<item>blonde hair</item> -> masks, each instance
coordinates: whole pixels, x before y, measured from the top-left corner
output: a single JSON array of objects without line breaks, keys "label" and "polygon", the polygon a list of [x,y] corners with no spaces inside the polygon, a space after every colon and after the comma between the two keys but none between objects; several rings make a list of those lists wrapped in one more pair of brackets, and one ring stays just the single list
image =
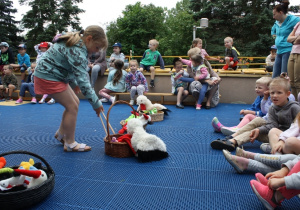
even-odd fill
[{"label": "blonde hair", "polygon": [[151,43],[152,43],[156,45],[157,48],[159,44],[159,43],[156,39],[152,39],[148,42]]},{"label": "blonde hair", "polygon": [[273,79],[272,80],[270,83],[269,88],[271,89],[272,86],[278,86],[283,88],[286,92],[290,91],[291,87],[289,81],[283,78],[277,77]]},{"label": "blonde hair", "polygon": [[201,51],[199,48],[195,47],[191,49],[190,49],[187,54],[190,58],[191,57],[194,55],[198,55],[196,54],[200,55]]},{"label": "blonde hair", "polygon": [[197,54],[192,56],[191,55],[191,60],[196,63],[199,64],[203,63],[203,59],[201,55]]},{"label": "blonde hair", "polygon": [[131,63],[135,63],[137,66],[138,68],[139,66],[139,64],[137,60],[133,59],[129,61],[129,65],[130,67]]},{"label": "blonde hair", "polygon": [[192,41],[192,45],[191,48],[197,47],[196,46],[200,41],[202,44],[202,39],[198,38],[196,38]]},{"label": "blonde hair", "polygon": [[66,40],[66,46],[69,47],[70,47],[76,44],[81,40],[79,39],[84,39],[88,36],[92,36],[92,40],[96,42],[98,42],[102,44],[102,49],[107,49],[108,45],[108,43],[107,38],[103,29],[99,26],[95,25],[90,25],[92,26],[88,26],[85,30],[82,30],[78,32],[72,33],[68,33],[59,37],[59,40]]},{"label": "blonde hair", "polygon": [[233,42],[233,38],[231,37],[227,37],[223,40],[226,41],[227,40],[231,42],[232,44]]},{"label": "blonde hair", "polygon": [[270,77],[263,77],[259,78],[257,81],[256,79],[256,84],[261,84],[262,85],[269,86],[269,85],[272,80],[272,78]]}]

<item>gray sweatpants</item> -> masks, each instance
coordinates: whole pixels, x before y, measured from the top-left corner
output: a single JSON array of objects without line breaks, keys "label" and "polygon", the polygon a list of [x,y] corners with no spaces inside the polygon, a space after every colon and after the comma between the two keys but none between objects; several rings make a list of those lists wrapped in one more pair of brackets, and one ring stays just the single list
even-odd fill
[{"label": "gray sweatpants", "polygon": [[136,93],[139,95],[143,95],[143,94],[145,90],[145,89],[144,85],[139,85],[137,86],[132,86],[130,92],[131,101],[132,100],[134,100]]},{"label": "gray sweatpants", "polygon": [[270,172],[273,172],[281,169],[282,165],[290,160],[293,160],[298,157],[300,161],[300,156],[293,154],[276,155],[264,154],[256,154],[253,161],[251,158],[248,165],[247,171],[252,171],[250,172],[259,173],[257,172],[264,174],[264,175]]}]

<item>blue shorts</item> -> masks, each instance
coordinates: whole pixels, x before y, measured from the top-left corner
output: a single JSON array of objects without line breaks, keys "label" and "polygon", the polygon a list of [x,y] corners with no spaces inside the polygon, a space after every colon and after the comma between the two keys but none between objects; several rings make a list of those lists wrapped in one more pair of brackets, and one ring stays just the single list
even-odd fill
[{"label": "blue shorts", "polygon": [[140,68],[142,68],[147,71],[150,71],[150,67],[153,65],[146,65],[140,64]]},{"label": "blue shorts", "polygon": [[20,69],[21,73],[24,73],[27,69],[27,67],[23,66],[21,66]]}]

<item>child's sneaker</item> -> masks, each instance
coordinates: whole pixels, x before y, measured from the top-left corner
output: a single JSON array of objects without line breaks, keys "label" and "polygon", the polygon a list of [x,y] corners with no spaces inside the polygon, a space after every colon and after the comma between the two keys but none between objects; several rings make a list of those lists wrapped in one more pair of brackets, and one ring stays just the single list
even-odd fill
[{"label": "child's sneaker", "polygon": [[154,80],[151,80],[150,83],[150,87],[155,87],[154,82]]},{"label": "child's sneaker", "polygon": [[55,103],[55,100],[52,98],[46,103],[50,105]]},{"label": "child's sneaker", "polygon": [[130,104],[129,102],[130,105],[134,105],[134,100],[130,100]]},{"label": "child's sneaker", "polygon": [[257,181],[264,185],[267,185],[268,184],[268,180],[265,176],[260,173],[256,173],[255,176]]},{"label": "child's sneaker", "polygon": [[258,198],[267,209],[273,209],[280,205],[281,202],[278,203],[276,202],[274,190],[271,189],[267,186],[266,186],[255,180],[251,180],[250,183],[252,189]]},{"label": "child's sneaker", "polygon": [[228,67],[227,63],[222,69],[223,70],[228,70],[229,65]]},{"label": "child's sneaker", "polygon": [[36,98],[32,98],[31,102],[32,104],[36,104],[37,102]]},{"label": "child's sneaker", "polygon": [[7,99],[6,97],[6,101],[13,101],[13,98],[12,97],[8,97]]},{"label": "child's sneaker", "polygon": [[200,110],[202,105],[201,104],[197,104],[196,106],[196,110]]},{"label": "child's sneaker", "polygon": [[236,127],[227,127],[223,126],[222,128],[221,126],[221,131],[225,136],[229,136],[233,134],[234,133],[235,133],[240,129]]},{"label": "child's sneaker", "polygon": [[115,101],[115,97],[111,96],[110,99],[111,103],[113,104]]},{"label": "child's sneaker", "polygon": [[4,96],[0,96],[0,101],[6,100],[5,99],[5,97]]},{"label": "child's sneaker", "polygon": [[102,98],[99,100],[103,103],[109,102],[108,101],[108,99],[104,98]]},{"label": "child's sneaker", "polygon": [[219,121],[217,117],[214,117],[212,121],[212,125],[216,133],[217,132],[221,132],[221,129],[223,126]]},{"label": "child's sneaker", "polygon": [[20,97],[15,103],[15,104],[19,104],[23,102],[23,101]]},{"label": "child's sneaker", "polygon": [[264,152],[268,154],[270,154],[272,150],[272,148],[269,143],[264,143],[260,145],[260,149]]},{"label": "child's sneaker", "polygon": [[47,98],[42,98],[39,102],[39,104],[41,104],[45,103],[45,99]]}]

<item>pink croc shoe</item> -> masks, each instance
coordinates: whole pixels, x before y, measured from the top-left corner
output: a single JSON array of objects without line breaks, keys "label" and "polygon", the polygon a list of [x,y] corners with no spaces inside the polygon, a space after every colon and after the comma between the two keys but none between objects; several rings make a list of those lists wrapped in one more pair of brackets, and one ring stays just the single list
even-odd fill
[{"label": "pink croc shoe", "polygon": [[261,183],[262,184],[267,186],[268,180],[269,179],[265,178],[265,176],[260,173],[256,173],[255,176],[257,181]]},{"label": "pink croc shoe", "polygon": [[267,186],[266,186],[255,180],[251,180],[250,183],[252,189],[258,198],[262,203],[268,210],[272,210],[278,206],[281,205],[277,203],[275,199],[275,195],[274,191]]},{"label": "pink croc shoe", "polygon": [[32,98],[31,102],[32,104],[36,104],[37,103],[37,99],[36,98]]}]

